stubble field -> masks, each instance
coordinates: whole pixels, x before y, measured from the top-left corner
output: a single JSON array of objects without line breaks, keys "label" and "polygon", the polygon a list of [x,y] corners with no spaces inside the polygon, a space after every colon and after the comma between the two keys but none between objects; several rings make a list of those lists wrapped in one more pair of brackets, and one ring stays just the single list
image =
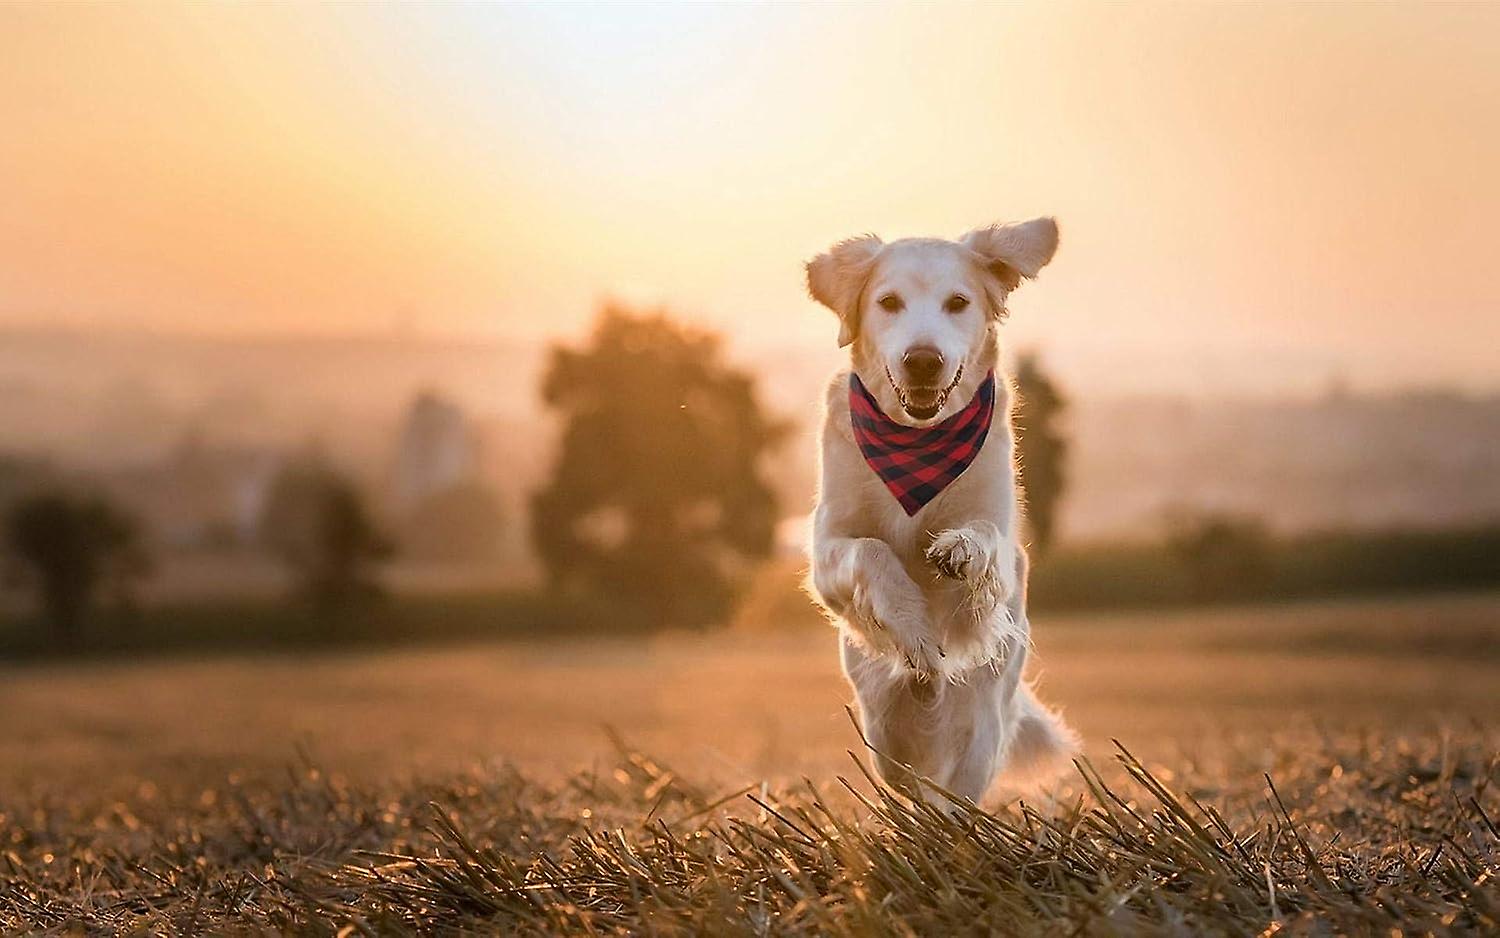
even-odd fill
[{"label": "stubble field", "polygon": [[476,644],[420,649],[0,667],[0,931],[65,930],[189,933],[230,927],[305,932],[422,930],[935,933],[966,931],[1260,933],[1266,930],[1491,932],[1500,921],[1496,706],[1500,701],[1500,596],[1483,595],[1048,618],[1035,624],[1041,691],[1085,736],[1088,763],[1045,793],[998,791],[981,807],[946,818],[890,800],[860,771],[831,629]]}]

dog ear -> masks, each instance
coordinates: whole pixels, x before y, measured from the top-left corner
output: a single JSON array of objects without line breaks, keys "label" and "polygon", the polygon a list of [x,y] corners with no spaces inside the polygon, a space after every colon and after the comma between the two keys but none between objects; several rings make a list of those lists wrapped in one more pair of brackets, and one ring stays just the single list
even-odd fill
[{"label": "dog ear", "polygon": [[873,234],[838,242],[826,253],[818,255],[806,264],[807,286],[812,298],[833,310],[840,317],[841,325],[838,343],[841,348],[852,344],[858,332],[860,298],[883,242]]},{"label": "dog ear", "polygon": [[1050,217],[1041,217],[1029,221],[1003,225],[995,225],[971,231],[961,239],[961,243],[979,255],[989,272],[998,279],[1008,292],[1015,289],[1023,279],[1034,278],[1053,257],[1058,245],[1059,237],[1056,221]]}]

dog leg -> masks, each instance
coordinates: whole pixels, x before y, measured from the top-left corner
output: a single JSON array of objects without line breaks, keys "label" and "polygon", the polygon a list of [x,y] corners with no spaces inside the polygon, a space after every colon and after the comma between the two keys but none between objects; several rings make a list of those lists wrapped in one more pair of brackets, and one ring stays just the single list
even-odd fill
[{"label": "dog leg", "polygon": [[[1003,670],[998,674],[986,667],[970,671],[961,682],[944,685],[922,724],[924,742],[928,751],[929,777],[954,797],[978,804],[992,785],[1006,741],[1009,714],[1002,708],[1001,689],[1006,682]],[[927,800],[951,812],[959,810],[959,804],[947,795],[933,790]]]},{"label": "dog leg", "polygon": [[917,681],[908,674],[898,674],[846,637],[841,648],[844,671],[855,691],[862,731],[874,752],[871,762],[884,782],[912,800],[922,800],[952,814],[959,806],[932,784],[923,784],[922,777],[958,796],[978,804],[991,785],[1006,743],[1006,712],[1002,710],[1000,694],[1008,679],[982,668],[961,684]]},{"label": "dog leg", "polygon": [[886,660],[873,655],[846,634],[841,644],[843,670],[855,692],[861,731],[872,750],[871,763],[882,780],[906,797],[947,808],[947,799],[920,780],[923,776],[944,785],[948,771],[945,752],[935,731],[941,717],[939,695],[952,689],[934,681],[920,681],[911,674],[894,671]]},{"label": "dog leg", "polygon": [[969,695],[956,707],[962,710],[949,716],[963,731],[954,733],[957,756],[945,786],[955,794],[967,798],[977,804],[988,790],[998,770],[1004,739],[1002,716],[993,686],[975,688],[971,685],[963,689],[978,691]]},{"label": "dog leg", "polygon": [[886,542],[871,538],[833,538],[819,545],[812,568],[813,587],[828,609],[841,617],[855,638],[872,651],[885,657],[926,679],[939,672],[944,653],[931,634],[926,599]]},{"label": "dog leg", "polygon": [[967,597],[965,612],[979,629],[977,646],[965,644],[962,666],[975,666],[988,663],[1012,654],[1027,641],[1024,608],[1025,556],[992,521],[978,520],[966,526],[937,532],[924,554],[941,577],[958,581],[964,586]]},{"label": "dog leg", "polygon": [[1079,739],[1057,714],[1038,701],[1029,685],[1020,679],[1026,657],[1023,650],[997,674],[987,668],[980,669],[963,685],[945,688],[940,723],[935,727],[932,748],[954,753],[944,773],[930,776],[954,793],[978,803],[1001,771],[1016,782],[1033,783],[1049,782],[1066,769],[1079,750]]}]

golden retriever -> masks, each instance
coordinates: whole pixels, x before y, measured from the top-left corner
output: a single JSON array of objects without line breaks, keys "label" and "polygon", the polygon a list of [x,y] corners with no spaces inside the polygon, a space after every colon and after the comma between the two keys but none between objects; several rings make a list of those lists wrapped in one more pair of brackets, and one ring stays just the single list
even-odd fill
[{"label": "golden retriever", "polygon": [[885,243],[871,235],[841,242],[806,264],[808,291],[840,317],[840,345],[850,348],[851,366],[829,384],[821,433],[820,485],[812,532],[810,588],[841,630],[843,668],[856,693],[861,722],[883,778],[913,796],[947,807],[947,800],[918,780],[921,776],[976,802],[1001,770],[1030,775],[1062,766],[1077,748],[1077,738],[1055,713],[1041,705],[1022,676],[1030,641],[1026,600],[1027,556],[1018,539],[1019,516],[1008,378],[1001,372],[999,334],[1008,294],[1052,259],[1059,237],[1053,218],[976,229],[959,240],[908,239]]}]

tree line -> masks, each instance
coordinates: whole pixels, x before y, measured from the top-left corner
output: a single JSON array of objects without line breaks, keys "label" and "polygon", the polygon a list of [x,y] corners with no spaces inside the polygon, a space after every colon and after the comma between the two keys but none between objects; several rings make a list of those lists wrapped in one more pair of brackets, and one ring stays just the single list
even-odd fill
[{"label": "tree line", "polygon": [[[724,621],[749,573],[772,552],[782,511],[768,478],[792,425],[770,414],[758,400],[753,374],[727,363],[721,336],[678,322],[663,312],[637,313],[611,305],[602,311],[589,338],[580,347],[553,346],[540,383],[541,399],[561,422],[562,435],[551,480],[531,497],[529,535],[553,594],[604,601],[623,618],[658,626],[701,627]],[[59,644],[74,643],[91,612],[104,605],[133,608],[133,586],[152,569],[139,522],[98,493],[71,487],[52,487],[13,498],[0,519],[0,551],[10,581],[30,587]],[[323,463],[299,463],[284,469],[273,486],[259,525],[263,547],[285,563],[300,598],[331,614],[340,614],[380,595],[379,569],[396,548],[352,479]],[[1058,501],[1066,483],[1065,398],[1032,356],[1022,356],[1016,373],[1019,451],[1033,550],[1045,550],[1052,540]]]}]

